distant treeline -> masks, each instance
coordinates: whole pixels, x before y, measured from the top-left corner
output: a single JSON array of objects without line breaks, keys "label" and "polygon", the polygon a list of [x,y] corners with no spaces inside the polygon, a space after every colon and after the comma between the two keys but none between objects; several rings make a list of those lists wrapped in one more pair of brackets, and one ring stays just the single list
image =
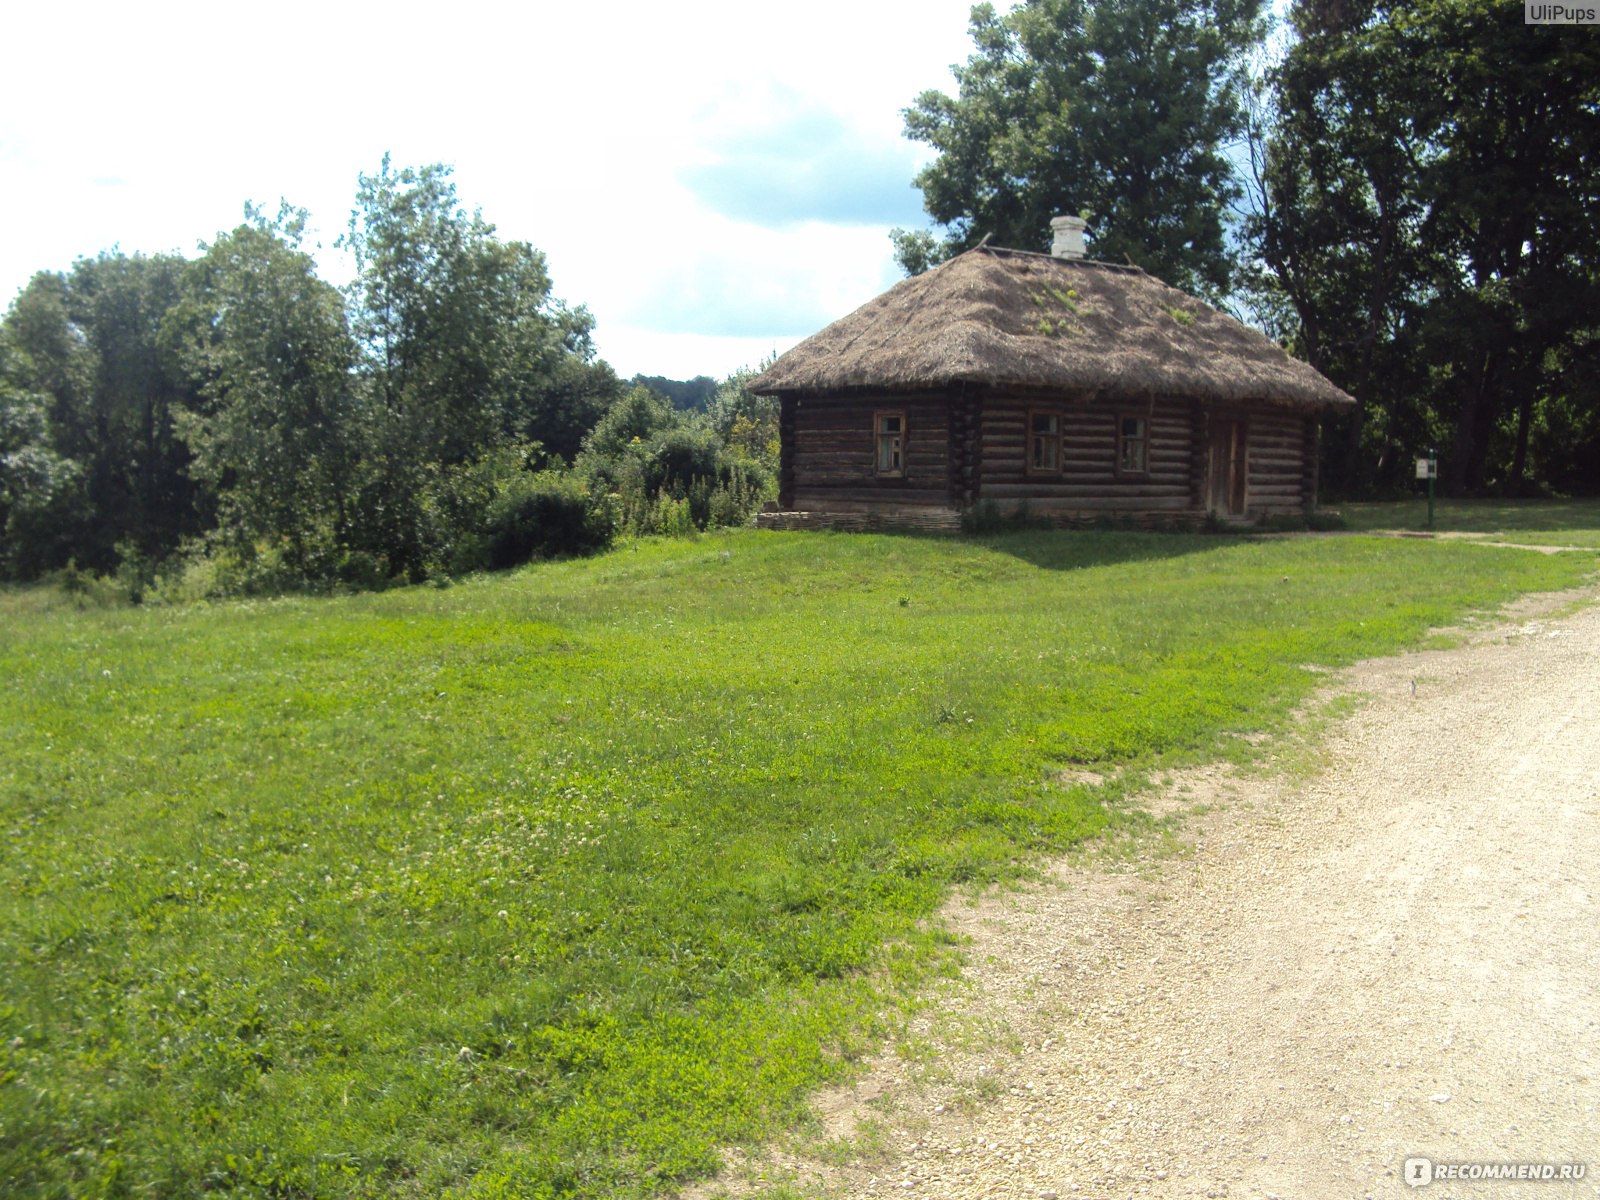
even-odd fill
[{"label": "distant treeline", "polygon": [[577,553],[605,543],[616,530],[682,529],[743,521],[773,490],[777,424],[769,404],[744,392],[744,378],[622,382],[593,351],[591,314],[556,299],[541,252],[497,237],[493,226],[460,205],[447,167],[395,170],[386,159],[377,175],[361,176],[353,216],[341,241],[358,270],[343,293],[320,280],[302,243],[307,214],[286,206],[274,217],[247,206],[245,223],[215,238],[196,259],[108,252],[32,278],[0,321],[0,577],[24,580],[62,569],[117,576],[135,598],[161,585],[219,592],[387,583],[513,563],[538,554]]},{"label": "distant treeline", "polygon": [[720,386],[719,381],[703,375],[687,381],[678,381],[656,376],[636,375],[631,381],[634,385],[645,387],[670,400],[675,409],[687,411],[706,411],[714,399]]}]

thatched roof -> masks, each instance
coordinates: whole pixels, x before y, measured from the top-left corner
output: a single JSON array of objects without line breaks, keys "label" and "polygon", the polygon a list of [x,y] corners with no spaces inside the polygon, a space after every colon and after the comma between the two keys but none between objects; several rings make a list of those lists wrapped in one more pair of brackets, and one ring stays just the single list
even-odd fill
[{"label": "thatched roof", "polygon": [[964,383],[1116,396],[1170,394],[1220,401],[1254,401],[1304,408],[1352,404],[1352,398],[1259,332],[1134,267],[981,246],[900,284],[792,348],[749,385],[757,393],[834,391],[844,389],[914,389]]}]

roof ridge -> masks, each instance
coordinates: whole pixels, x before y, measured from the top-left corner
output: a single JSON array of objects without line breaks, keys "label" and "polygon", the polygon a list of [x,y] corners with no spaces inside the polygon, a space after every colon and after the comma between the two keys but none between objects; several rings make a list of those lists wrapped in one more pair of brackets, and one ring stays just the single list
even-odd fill
[{"label": "roof ridge", "polygon": [[1148,274],[1144,269],[1132,263],[1120,264],[1103,260],[1084,258],[1068,258],[1043,252],[1033,251],[989,245],[981,245],[962,253],[982,253],[1005,257],[1013,257],[1045,260],[1054,263],[1102,269],[1117,272],[1141,274]]}]

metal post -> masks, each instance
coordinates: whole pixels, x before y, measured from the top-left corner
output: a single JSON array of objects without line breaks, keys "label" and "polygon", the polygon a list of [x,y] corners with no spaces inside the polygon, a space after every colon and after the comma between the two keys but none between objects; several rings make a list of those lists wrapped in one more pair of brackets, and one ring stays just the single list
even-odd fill
[{"label": "metal post", "polygon": [[1430,531],[1434,529],[1435,509],[1435,477],[1437,473],[1437,466],[1436,449],[1430,448],[1428,456],[1428,527]]}]

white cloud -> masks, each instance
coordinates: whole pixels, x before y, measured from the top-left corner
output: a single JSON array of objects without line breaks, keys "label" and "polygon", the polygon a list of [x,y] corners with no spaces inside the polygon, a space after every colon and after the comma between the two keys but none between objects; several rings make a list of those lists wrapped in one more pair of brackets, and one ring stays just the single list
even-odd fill
[{"label": "white cloud", "polygon": [[911,184],[917,158],[910,142],[880,130],[859,128],[815,99],[778,88],[761,111],[741,104],[726,133],[711,133],[703,144],[711,153],[710,161],[685,164],[678,175],[705,208],[756,224],[779,228],[806,222],[878,226],[918,222],[921,198]]}]

